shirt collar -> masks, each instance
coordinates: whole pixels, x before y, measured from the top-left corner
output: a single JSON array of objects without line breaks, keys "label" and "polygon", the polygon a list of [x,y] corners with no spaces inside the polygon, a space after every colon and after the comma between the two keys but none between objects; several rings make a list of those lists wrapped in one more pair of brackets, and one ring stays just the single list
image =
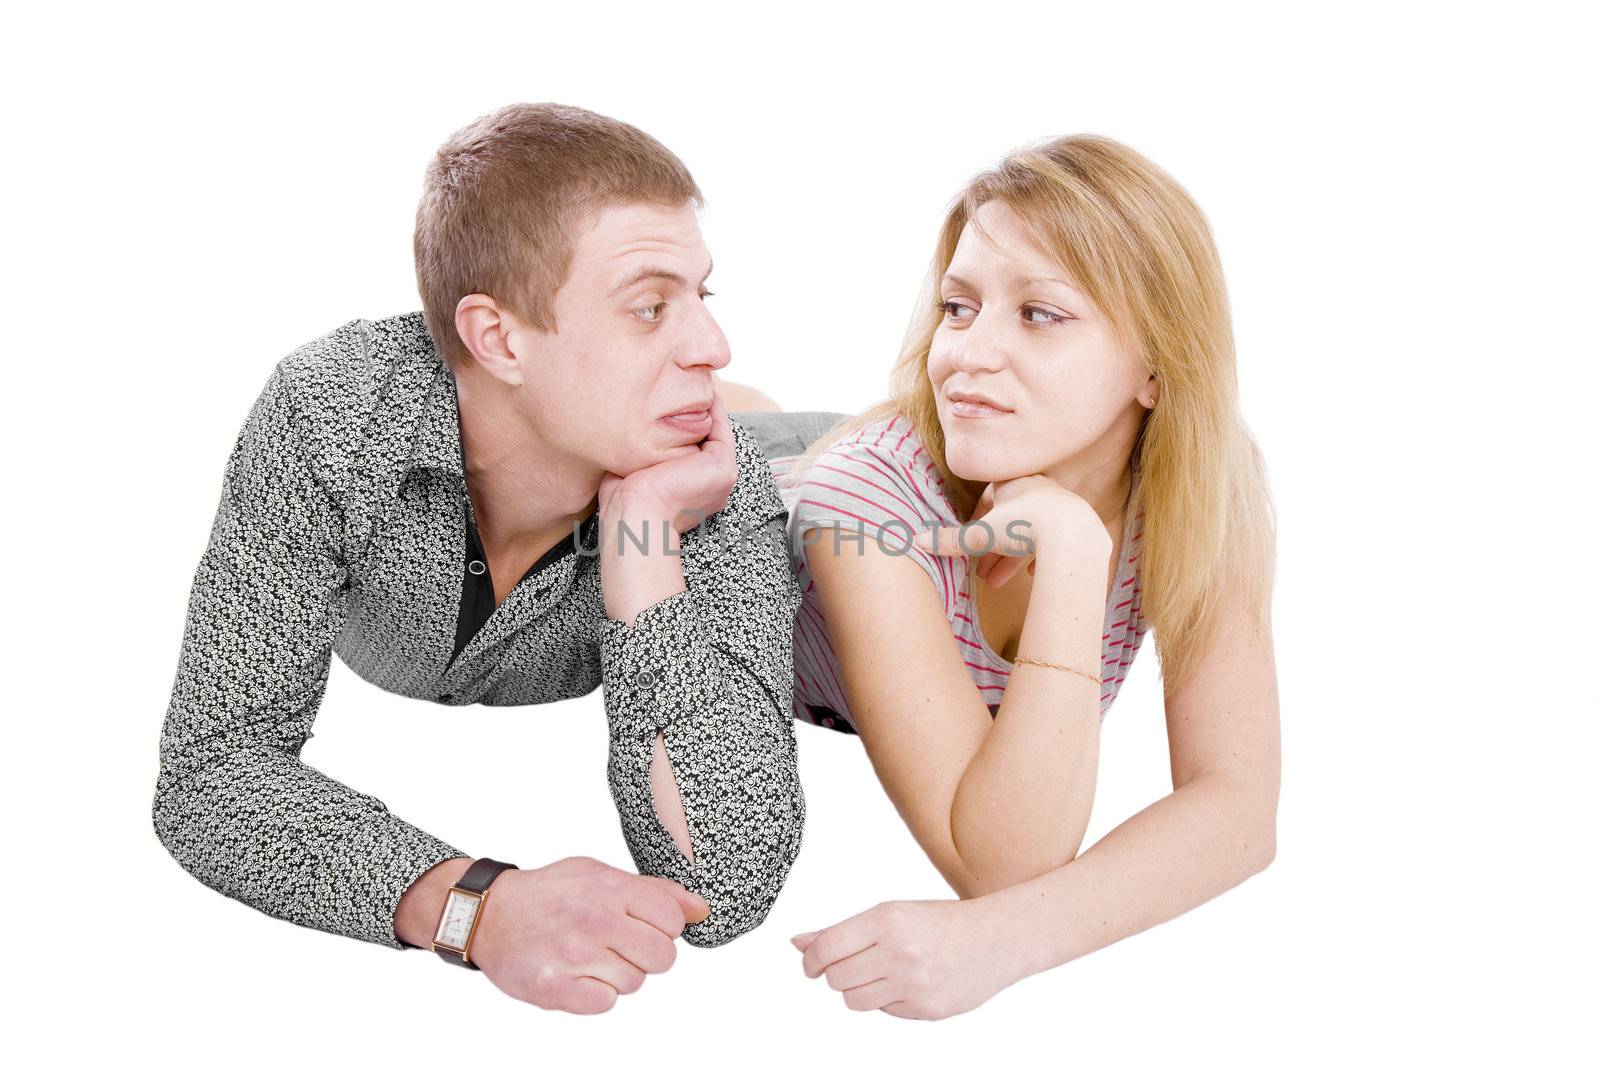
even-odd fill
[{"label": "shirt collar", "polygon": [[[389,385],[388,413],[377,417],[407,418],[406,406],[413,408],[410,418],[413,427],[408,453],[397,457],[401,479],[414,470],[429,469],[464,476],[456,379],[454,373],[439,352],[427,328],[423,311],[414,311],[367,323],[368,343],[379,351],[389,350],[397,370]],[[405,398],[418,398],[408,403]]]},{"label": "shirt collar", "polygon": [[431,379],[426,384],[422,409],[419,416],[408,463],[408,471],[422,468],[448,472],[464,477],[463,451],[460,433],[459,404],[456,381],[453,371],[435,354],[436,365]]}]

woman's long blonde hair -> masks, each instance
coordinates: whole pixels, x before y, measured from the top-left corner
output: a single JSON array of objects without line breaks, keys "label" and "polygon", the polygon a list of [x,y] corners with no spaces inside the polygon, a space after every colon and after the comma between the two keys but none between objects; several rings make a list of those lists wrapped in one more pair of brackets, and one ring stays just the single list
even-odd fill
[{"label": "woman's long blonde hair", "polygon": [[967,522],[985,486],[956,477],[949,469],[928,368],[931,341],[940,323],[939,285],[967,222],[984,202],[1000,200],[1017,213],[1031,234],[1105,314],[1118,340],[1143,355],[1159,384],[1158,401],[1145,418],[1129,460],[1139,477],[1138,499],[1129,502],[1128,515],[1144,511],[1140,560],[1143,615],[1154,630],[1162,677],[1169,687],[1187,678],[1216,636],[1224,594],[1242,597],[1260,627],[1268,623],[1275,566],[1275,516],[1261,454],[1239,413],[1235,351],[1221,266],[1209,225],[1191,197],[1173,178],[1136,151],[1108,137],[1084,134],[1056,138],[1011,152],[999,165],[974,177],[952,203],[944,219],[930,271],[892,373],[889,398],[833,428],[809,448],[791,470],[800,471],[831,445],[871,423],[897,415],[909,421],[951,489],[955,513]]}]

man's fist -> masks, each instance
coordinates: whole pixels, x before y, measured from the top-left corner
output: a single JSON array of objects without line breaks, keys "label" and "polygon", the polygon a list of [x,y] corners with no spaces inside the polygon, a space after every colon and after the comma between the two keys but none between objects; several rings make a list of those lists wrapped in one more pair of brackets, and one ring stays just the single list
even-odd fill
[{"label": "man's fist", "polygon": [[676,959],[675,941],[687,923],[701,921],[710,914],[706,900],[668,879],[629,873],[588,857],[569,857],[538,869],[505,871],[495,880],[471,946],[471,959],[499,989],[511,996],[544,1008],[591,1015],[611,1009],[618,996],[639,990],[647,973],[665,973]]},{"label": "man's fist", "polygon": [[[471,961],[501,990],[518,999],[549,1009],[593,1015],[610,1009],[619,994],[635,992],[648,974],[667,971],[676,958],[675,940],[687,925],[709,917],[707,901],[672,880],[626,872],[589,857],[568,857],[539,869],[503,871],[492,883],[469,948]],[[473,861],[464,857],[437,863],[404,893],[396,917],[397,936],[414,946],[429,947],[448,889]]]}]

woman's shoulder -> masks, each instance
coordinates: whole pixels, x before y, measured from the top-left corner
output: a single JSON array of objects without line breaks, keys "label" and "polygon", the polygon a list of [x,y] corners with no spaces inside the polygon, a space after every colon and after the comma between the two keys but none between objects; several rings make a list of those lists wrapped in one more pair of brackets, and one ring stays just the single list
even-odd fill
[{"label": "woman's shoulder", "polygon": [[806,528],[844,528],[876,541],[892,554],[911,557],[934,583],[947,616],[955,610],[959,564],[951,558],[936,557],[913,544],[911,538],[924,527],[959,525],[943,482],[926,448],[905,416],[895,415],[868,423],[821,451],[809,465],[792,473],[781,486],[790,511],[790,538],[797,538]]}]

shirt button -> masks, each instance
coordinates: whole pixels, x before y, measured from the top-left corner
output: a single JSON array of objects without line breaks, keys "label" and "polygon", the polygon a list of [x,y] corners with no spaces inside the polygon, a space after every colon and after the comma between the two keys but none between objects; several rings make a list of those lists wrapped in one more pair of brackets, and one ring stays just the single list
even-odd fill
[{"label": "shirt button", "polygon": [[467,570],[474,575],[481,575],[485,573],[486,569],[485,564],[481,561],[475,559],[469,562]]},{"label": "shirt button", "polygon": [[655,684],[656,680],[655,674],[649,670],[640,670],[635,679],[635,683],[642,688],[650,688]]}]

